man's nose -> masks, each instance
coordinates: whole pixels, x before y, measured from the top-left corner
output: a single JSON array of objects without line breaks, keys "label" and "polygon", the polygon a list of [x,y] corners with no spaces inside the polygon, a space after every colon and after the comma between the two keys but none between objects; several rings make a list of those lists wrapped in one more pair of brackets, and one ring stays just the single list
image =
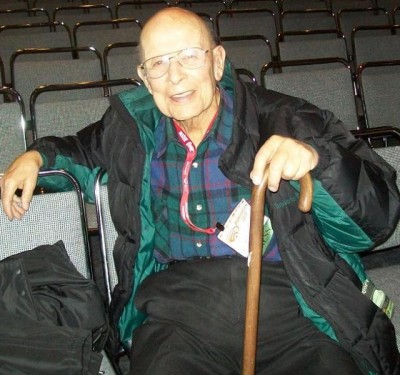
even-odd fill
[{"label": "man's nose", "polygon": [[170,81],[175,84],[179,83],[183,78],[185,73],[184,74],[184,69],[176,57],[174,57],[169,60],[168,74]]}]

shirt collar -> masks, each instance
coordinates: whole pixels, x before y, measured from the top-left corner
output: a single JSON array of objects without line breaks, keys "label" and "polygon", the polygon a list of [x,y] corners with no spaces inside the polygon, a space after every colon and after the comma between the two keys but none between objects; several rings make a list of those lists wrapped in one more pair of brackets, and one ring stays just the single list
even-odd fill
[{"label": "shirt collar", "polygon": [[[229,144],[231,138],[233,119],[233,99],[231,93],[220,88],[220,96],[221,98],[217,116],[216,117],[213,125],[206,138],[206,139],[214,140],[224,151]],[[177,137],[173,122],[171,118],[162,115],[159,125],[156,128],[154,135],[155,145],[154,153],[157,158],[159,158],[165,153],[168,146],[171,142],[176,142],[180,143]]]}]

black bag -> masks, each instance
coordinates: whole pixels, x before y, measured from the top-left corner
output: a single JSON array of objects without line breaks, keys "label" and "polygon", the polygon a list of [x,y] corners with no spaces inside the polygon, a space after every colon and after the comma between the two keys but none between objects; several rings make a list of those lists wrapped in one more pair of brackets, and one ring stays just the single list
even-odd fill
[{"label": "black bag", "polygon": [[32,250],[16,254],[0,261],[0,374],[39,374],[43,375],[64,374],[98,374],[102,358],[101,351],[107,339],[108,325],[106,306],[97,287],[92,280],[84,278],[76,269],[70,260],[62,242],[51,245],[40,246]]}]

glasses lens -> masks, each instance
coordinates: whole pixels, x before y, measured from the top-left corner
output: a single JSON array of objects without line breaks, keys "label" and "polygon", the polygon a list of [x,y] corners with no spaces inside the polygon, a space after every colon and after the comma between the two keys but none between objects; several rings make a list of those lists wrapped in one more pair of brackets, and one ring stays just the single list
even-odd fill
[{"label": "glasses lens", "polygon": [[200,48],[188,48],[180,51],[174,55],[172,54],[168,54],[151,58],[143,63],[144,68],[148,77],[153,79],[162,77],[167,71],[172,58],[176,57],[180,64],[184,67],[190,69],[195,69],[199,68],[204,65],[205,59],[205,55],[209,50],[205,51]]},{"label": "glasses lens", "polygon": [[144,67],[146,71],[147,76],[151,78],[158,78],[165,74],[168,68],[169,64],[169,57],[164,55],[165,56],[159,56],[150,59],[145,62],[144,63]]},{"label": "glasses lens", "polygon": [[205,60],[205,51],[199,48],[189,48],[191,49],[186,49],[181,51],[177,54],[177,58],[179,62],[180,62],[182,66],[190,69],[194,69],[199,68],[204,64]]}]

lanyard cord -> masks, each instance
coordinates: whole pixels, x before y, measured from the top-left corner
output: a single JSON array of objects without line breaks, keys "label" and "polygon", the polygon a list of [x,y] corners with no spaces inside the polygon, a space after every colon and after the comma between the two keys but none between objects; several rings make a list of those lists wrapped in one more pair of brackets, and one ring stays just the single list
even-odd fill
[{"label": "lanyard cord", "polygon": [[[206,228],[202,228],[198,227],[191,221],[189,213],[188,204],[189,197],[190,191],[189,178],[190,170],[192,166],[194,160],[197,154],[197,149],[193,143],[176,121],[173,121],[178,137],[180,141],[185,147],[187,152],[185,161],[182,170],[182,194],[180,202],[180,213],[183,220],[192,230],[203,233],[210,234],[214,234],[217,229],[212,227]],[[206,134],[209,132],[216,116],[215,115],[207,130]]]}]

